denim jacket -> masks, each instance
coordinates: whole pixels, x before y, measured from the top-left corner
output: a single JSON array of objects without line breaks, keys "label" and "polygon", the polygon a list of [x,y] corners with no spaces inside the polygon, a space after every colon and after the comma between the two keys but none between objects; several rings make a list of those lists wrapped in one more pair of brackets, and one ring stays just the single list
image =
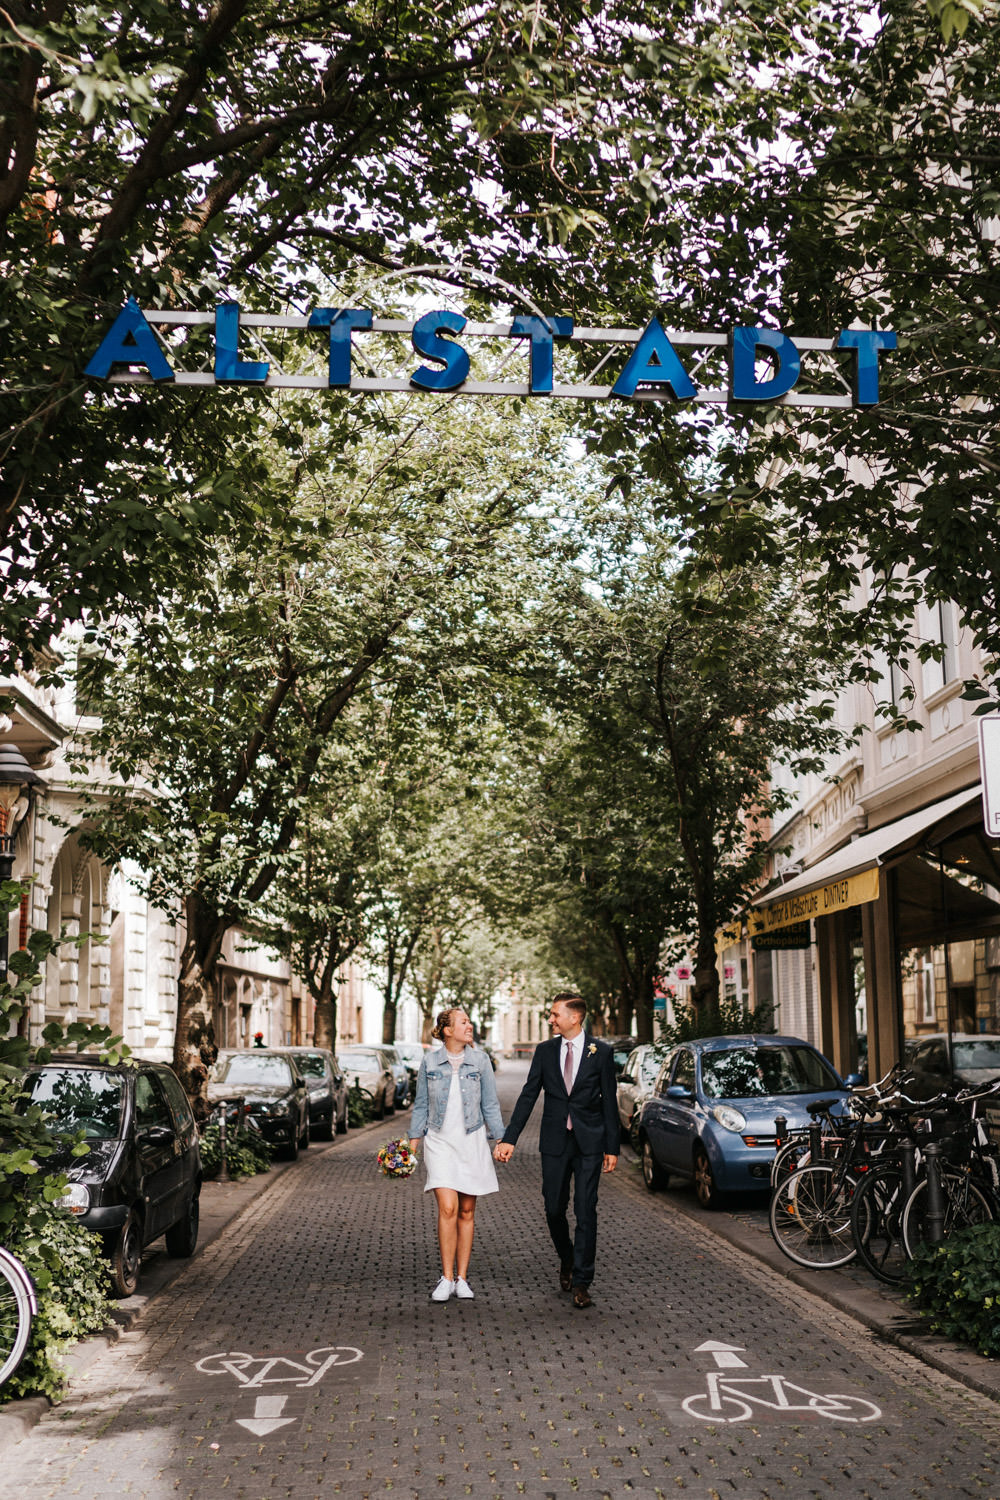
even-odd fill
[{"label": "denim jacket", "polygon": [[[490,1138],[498,1139],[503,1135],[504,1125],[499,1106],[491,1061],[485,1052],[475,1046],[468,1046],[458,1069],[466,1133],[471,1133],[485,1123]],[[409,1133],[411,1138],[422,1138],[429,1130],[440,1130],[444,1120],[452,1079],[453,1070],[443,1044],[426,1054],[419,1071]]]}]

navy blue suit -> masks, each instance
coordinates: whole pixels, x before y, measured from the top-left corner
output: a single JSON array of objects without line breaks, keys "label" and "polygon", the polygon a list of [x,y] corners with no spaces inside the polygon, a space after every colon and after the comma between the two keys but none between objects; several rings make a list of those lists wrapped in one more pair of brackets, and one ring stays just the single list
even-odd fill
[{"label": "navy blue suit", "polygon": [[[572,1265],[572,1285],[588,1286],[593,1278],[596,1252],[597,1194],[605,1154],[618,1156],[620,1148],[620,1127],[616,1097],[617,1084],[611,1047],[585,1033],[583,1051],[571,1094],[567,1092],[561,1066],[562,1038],[558,1035],[536,1046],[526,1082],[512,1113],[503,1141],[515,1145],[541,1091],[544,1097],[540,1136],[544,1203],[549,1230],[562,1266]],[[570,1236],[567,1215],[571,1180],[574,1184],[575,1237]],[[567,1129],[567,1116],[572,1120],[572,1129]]]}]

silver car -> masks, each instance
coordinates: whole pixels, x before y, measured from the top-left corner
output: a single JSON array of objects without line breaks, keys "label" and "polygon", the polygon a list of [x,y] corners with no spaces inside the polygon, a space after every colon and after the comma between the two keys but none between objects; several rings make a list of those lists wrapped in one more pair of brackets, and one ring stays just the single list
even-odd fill
[{"label": "silver car", "polygon": [[356,1044],[338,1048],[337,1056],[346,1076],[349,1088],[353,1087],[356,1081],[373,1096],[375,1116],[380,1119],[395,1111],[395,1077],[381,1046]]},{"label": "silver car", "polygon": [[626,1060],[618,1079],[617,1094],[617,1105],[622,1129],[633,1146],[637,1148],[637,1129],[642,1103],[652,1094],[654,1085],[661,1066],[668,1052],[667,1048],[650,1044],[643,1044],[633,1049]]}]

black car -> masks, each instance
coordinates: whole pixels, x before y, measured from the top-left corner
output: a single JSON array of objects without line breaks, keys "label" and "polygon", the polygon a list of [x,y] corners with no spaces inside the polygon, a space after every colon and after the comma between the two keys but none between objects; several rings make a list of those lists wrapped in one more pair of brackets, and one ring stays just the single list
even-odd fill
[{"label": "black car", "polygon": [[69,1144],[49,1161],[66,1172],[70,1184],[60,1205],[73,1213],[85,1227],[99,1233],[110,1261],[113,1286],[119,1296],[130,1296],[137,1290],[143,1249],[163,1234],[171,1257],[192,1256],[197,1244],[202,1173],[197,1129],[188,1099],[176,1075],[163,1064],[148,1062],[111,1066],[77,1056],[30,1069],[24,1079],[24,1102],[39,1105],[54,1116],[52,1130],[69,1134],[82,1133],[89,1150],[85,1157],[72,1157]]},{"label": "black car", "polygon": [[310,1129],[313,1136],[318,1139],[331,1140],[334,1133],[344,1134],[348,1127],[348,1084],[344,1073],[334,1054],[328,1049],[318,1047],[297,1046],[286,1049],[294,1058],[305,1080],[309,1096]]},{"label": "black car", "polygon": [[243,1098],[253,1121],[265,1139],[284,1148],[285,1154],[293,1160],[300,1149],[308,1147],[310,1140],[309,1096],[305,1081],[295,1058],[289,1050],[254,1048],[247,1050],[220,1051],[208,1085],[208,1099],[211,1104],[234,1098]]}]

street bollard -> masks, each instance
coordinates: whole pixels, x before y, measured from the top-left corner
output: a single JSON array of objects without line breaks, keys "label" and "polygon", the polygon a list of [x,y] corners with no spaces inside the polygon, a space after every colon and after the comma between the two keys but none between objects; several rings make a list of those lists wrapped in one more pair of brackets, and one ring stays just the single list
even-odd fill
[{"label": "street bollard", "polygon": [[808,1127],[809,1149],[809,1157],[810,1163],[815,1164],[823,1160],[822,1127],[820,1121],[814,1118]]},{"label": "street bollard", "polygon": [[225,1103],[221,1109],[219,1125],[220,1167],[217,1181],[227,1184],[230,1180],[227,1165],[227,1122],[226,1117],[227,1111]]},{"label": "street bollard", "polygon": [[907,1140],[901,1143],[899,1150],[901,1165],[901,1200],[904,1205],[912,1193],[916,1184],[916,1146],[913,1141]]},{"label": "street bollard", "polygon": [[777,1115],[775,1119],[776,1150],[780,1148],[784,1143],[787,1137],[788,1125],[787,1118],[783,1115]]},{"label": "street bollard", "polygon": [[944,1237],[945,1207],[945,1198],[941,1178],[941,1149],[939,1144],[931,1142],[924,1149],[926,1168],[926,1182],[925,1241],[932,1245],[940,1244]]}]

